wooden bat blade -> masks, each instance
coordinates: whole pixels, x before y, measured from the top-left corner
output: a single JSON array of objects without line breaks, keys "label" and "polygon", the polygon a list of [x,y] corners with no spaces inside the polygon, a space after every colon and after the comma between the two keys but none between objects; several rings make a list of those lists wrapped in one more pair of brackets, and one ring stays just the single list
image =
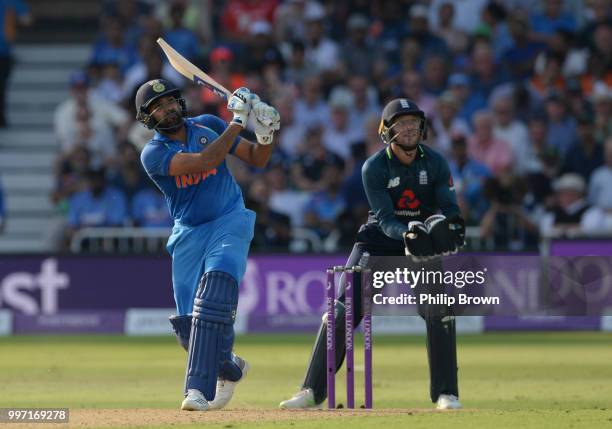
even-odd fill
[{"label": "wooden bat blade", "polygon": [[220,97],[228,99],[232,93],[204,72],[198,68],[181,55],[164,40],[162,38],[158,38],[157,42],[161,47],[173,68],[178,72],[194,83],[207,87]]}]

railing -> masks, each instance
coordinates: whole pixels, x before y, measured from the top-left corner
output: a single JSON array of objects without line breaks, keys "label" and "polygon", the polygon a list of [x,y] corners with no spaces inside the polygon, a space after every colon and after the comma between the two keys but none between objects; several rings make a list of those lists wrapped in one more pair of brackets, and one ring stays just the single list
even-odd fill
[{"label": "railing", "polygon": [[[79,230],[73,235],[70,245],[71,253],[98,253],[127,254],[131,253],[142,254],[163,252],[168,238],[171,232],[171,228],[104,227],[100,228],[84,228]],[[292,239],[288,249],[292,253],[303,253],[307,252],[322,253],[332,253],[339,250],[338,243],[340,236],[338,232],[332,232],[327,238],[322,238],[315,232],[307,228],[293,227],[291,233]],[[478,227],[467,227],[466,232],[467,249],[478,251],[494,249],[492,240],[484,240],[480,238],[480,231]]]},{"label": "railing", "polygon": [[76,253],[90,252],[93,253],[156,253],[164,250],[168,238],[171,232],[171,228],[149,228],[123,227],[109,228],[106,227],[102,228],[84,228],[77,231],[73,236],[71,240],[70,247],[71,252]]}]

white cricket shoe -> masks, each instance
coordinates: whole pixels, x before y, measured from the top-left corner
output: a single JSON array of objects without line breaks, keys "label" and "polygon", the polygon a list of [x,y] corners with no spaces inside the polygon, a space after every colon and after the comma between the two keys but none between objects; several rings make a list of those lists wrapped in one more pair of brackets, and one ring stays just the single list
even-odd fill
[{"label": "white cricket shoe", "polygon": [[457,396],[453,395],[445,394],[441,394],[438,398],[436,404],[436,408],[440,410],[445,410],[458,409],[463,408]]},{"label": "white cricket shoe", "polygon": [[290,399],[283,401],[279,404],[279,408],[284,409],[299,409],[320,408],[320,405],[315,403],[314,394],[313,390],[311,388],[307,388],[299,391],[293,396]]},{"label": "white cricket shoe", "polygon": [[206,411],[210,409],[210,405],[204,396],[199,390],[195,389],[188,389],[188,393],[183,401],[181,406],[181,410],[192,411]]},{"label": "white cricket shoe", "polygon": [[237,384],[244,379],[250,367],[247,361],[232,353],[232,357],[234,361],[240,368],[242,372],[241,378],[235,382],[219,378],[218,378],[216,386],[216,391],[214,400],[209,403],[211,409],[221,409],[228,404],[232,397]]}]

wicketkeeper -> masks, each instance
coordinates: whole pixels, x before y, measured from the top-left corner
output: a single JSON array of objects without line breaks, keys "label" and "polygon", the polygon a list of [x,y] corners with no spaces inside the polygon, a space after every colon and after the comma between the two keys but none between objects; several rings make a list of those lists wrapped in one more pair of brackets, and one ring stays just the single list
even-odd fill
[{"label": "wicketkeeper", "polygon": [[[420,269],[424,262],[428,268],[440,263],[440,256],[454,253],[464,244],[465,226],[457,203],[452,179],[447,162],[439,153],[421,142],[426,139],[426,118],[424,113],[412,100],[396,99],[387,104],[383,110],[379,132],[386,147],[367,159],[362,170],[362,178],[370,206],[369,219],[359,230],[356,242],[346,264],[347,268],[358,264],[376,271],[377,266],[372,266],[373,256],[393,256],[408,255],[414,269]],[[424,306],[419,306],[419,313],[426,323],[428,360],[430,371],[430,397],[438,409],[455,409],[461,407],[458,396],[455,318],[448,306]],[[318,407],[326,398],[326,325],[324,320],[319,329],[302,388],[293,397],[280,403],[280,408],[295,409]],[[340,368],[345,354],[344,275],[340,282],[339,298],[335,304],[336,330],[336,371]],[[360,291],[355,290],[354,297],[353,326],[358,327],[363,315]]]}]

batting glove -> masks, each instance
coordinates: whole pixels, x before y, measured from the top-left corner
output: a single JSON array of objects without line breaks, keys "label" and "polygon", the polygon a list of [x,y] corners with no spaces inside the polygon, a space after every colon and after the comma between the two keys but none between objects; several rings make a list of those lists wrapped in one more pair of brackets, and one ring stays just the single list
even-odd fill
[{"label": "batting glove", "polygon": [[257,101],[252,108],[252,116],[254,116],[254,129],[258,143],[262,145],[267,145],[272,143],[274,131],[278,130],[280,127],[280,116],[278,112],[275,108],[260,101]]},{"label": "batting glove", "polygon": [[232,123],[237,124],[244,128],[246,126],[251,107],[250,99],[251,95],[250,91],[245,87],[241,87],[234,91],[228,101],[227,108],[229,111],[233,113],[233,119],[229,122]]}]

